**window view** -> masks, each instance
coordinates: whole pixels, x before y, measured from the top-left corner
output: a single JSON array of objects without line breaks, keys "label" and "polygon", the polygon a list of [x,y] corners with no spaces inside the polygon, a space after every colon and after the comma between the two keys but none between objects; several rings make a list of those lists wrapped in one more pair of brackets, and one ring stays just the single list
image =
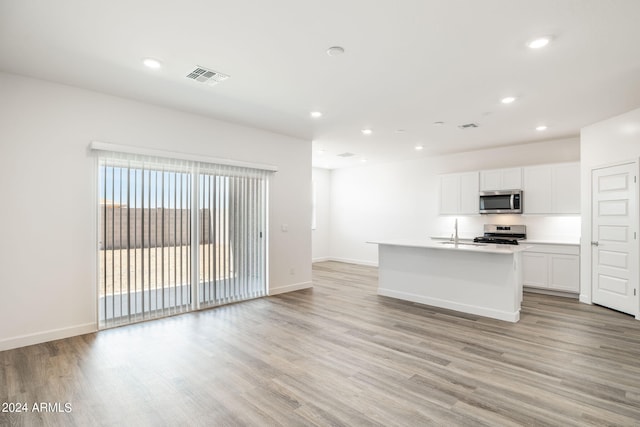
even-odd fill
[{"label": "window view", "polygon": [[[114,326],[260,296],[266,294],[265,265],[265,204],[266,180],[264,174],[221,167],[196,173],[192,165],[172,167],[106,158],[100,160],[99,171],[99,316],[101,328]],[[192,286],[194,273],[198,279],[198,287]],[[198,242],[195,249],[191,243]]]}]

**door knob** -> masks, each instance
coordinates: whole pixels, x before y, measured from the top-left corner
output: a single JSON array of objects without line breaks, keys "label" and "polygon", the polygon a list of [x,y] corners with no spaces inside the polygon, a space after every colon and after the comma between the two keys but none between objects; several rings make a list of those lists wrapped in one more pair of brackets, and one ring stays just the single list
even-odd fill
[{"label": "door knob", "polygon": [[599,246],[599,242],[597,241],[592,241],[591,244],[593,246]]}]

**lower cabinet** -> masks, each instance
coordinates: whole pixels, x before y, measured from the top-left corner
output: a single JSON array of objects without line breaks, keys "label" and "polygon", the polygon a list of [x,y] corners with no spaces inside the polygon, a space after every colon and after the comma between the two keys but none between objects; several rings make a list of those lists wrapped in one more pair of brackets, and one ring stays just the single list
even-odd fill
[{"label": "lower cabinet", "polygon": [[579,246],[575,245],[548,245],[535,245],[522,253],[523,286],[545,290],[573,293],[579,293]]}]

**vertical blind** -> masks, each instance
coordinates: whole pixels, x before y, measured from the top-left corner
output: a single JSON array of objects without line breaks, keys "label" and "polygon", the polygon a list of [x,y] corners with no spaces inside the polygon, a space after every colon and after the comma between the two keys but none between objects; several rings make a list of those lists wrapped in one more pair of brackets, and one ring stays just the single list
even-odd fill
[{"label": "vertical blind", "polygon": [[99,222],[99,277],[98,308],[100,329],[263,296],[266,292],[267,193],[270,171],[259,169],[110,151],[98,150]]},{"label": "vertical blind", "polygon": [[198,255],[200,270],[199,302],[203,305],[217,305],[262,296],[266,293],[266,262],[266,247],[265,243],[266,217],[264,212],[267,180],[263,171],[247,170],[240,174],[236,168],[221,166],[202,166],[198,178],[200,215],[199,222],[200,240],[209,244],[200,245]]}]

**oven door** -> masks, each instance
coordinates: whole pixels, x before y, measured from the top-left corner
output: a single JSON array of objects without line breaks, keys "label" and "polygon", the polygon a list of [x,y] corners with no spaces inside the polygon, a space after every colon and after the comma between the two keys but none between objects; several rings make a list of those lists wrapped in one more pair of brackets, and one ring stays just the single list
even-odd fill
[{"label": "oven door", "polygon": [[514,190],[512,191],[494,191],[480,192],[479,205],[479,212],[482,214],[489,214],[493,213],[498,214],[505,214],[509,213],[513,214],[522,213],[522,192],[518,190]]}]

